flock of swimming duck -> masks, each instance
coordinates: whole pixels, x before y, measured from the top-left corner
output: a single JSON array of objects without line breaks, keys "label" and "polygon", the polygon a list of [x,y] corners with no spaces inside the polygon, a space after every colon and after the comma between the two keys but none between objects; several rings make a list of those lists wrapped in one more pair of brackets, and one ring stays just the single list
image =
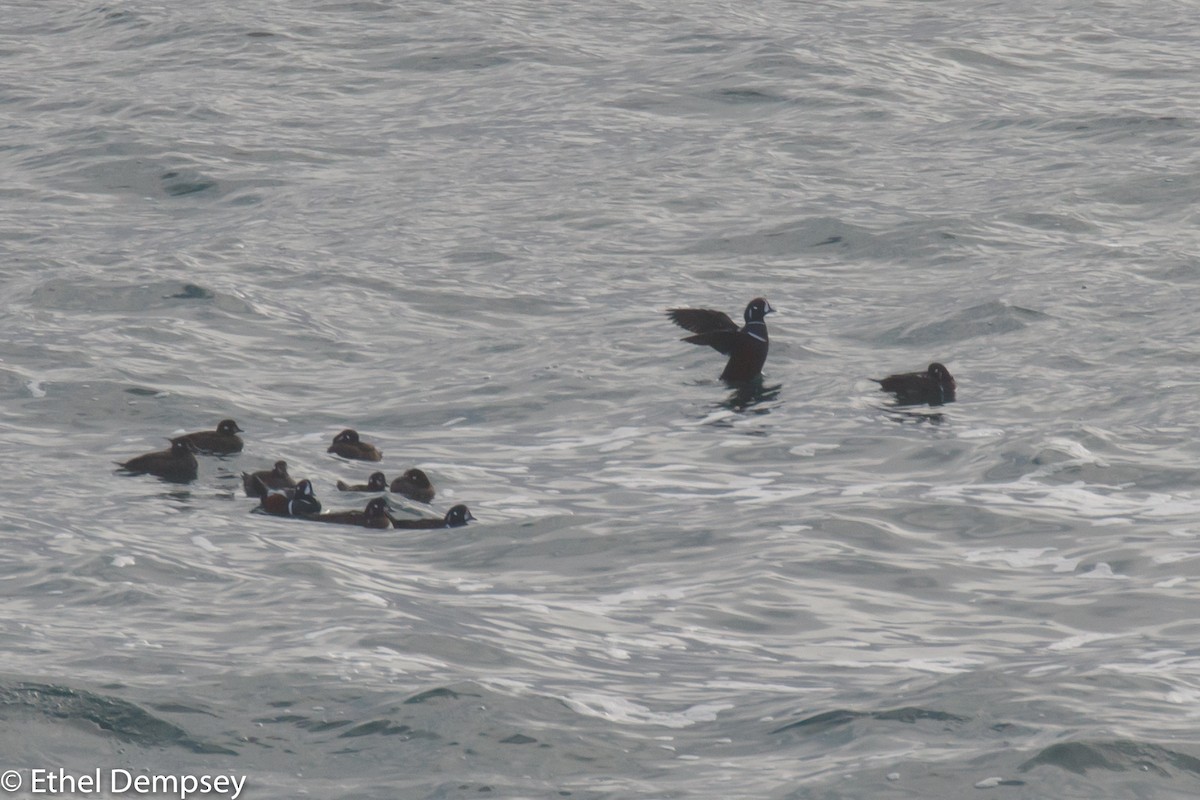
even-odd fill
[{"label": "flock of swimming duck", "polygon": [[[355,525],[371,528],[457,528],[475,519],[465,505],[455,505],[441,518],[403,519],[392,517],[388,500],[383,494],[370,500],[363,510],[323,512],[310,480],[294,481],[288,474],[285,461],[277,461],[272,469],[242,474],[245,495],[259,498],[259,509],[265,513],[320,522]],[[729,384],[744,384],[759,378],[770,347],[765,316],[774,311],[765,298],[754,298],[744,309],[745,324],[740,327],[726,314],[712,309],[675,308],[665,312],[671,321],[693,334],[682,341],[713,348],[729,358],[720,378]],[[145,454],[118,464],[128,474],[152,474],[165,480],[187,482],[196,479],[198,464],[195,454],[224,455],[242,452],[241,430],[233,419],[222,420],[215,431],[202,431],[171,438],[170,449]],[[896,374],[877,380],[883,391],[894,394],[899,405],[941,405],[955,400],[956,383],[945,366],[935,362],[922,372]],[[413,467],[389,484],[383,472],[374,472],[364,485],[350,485],[338,480],[337,489],[343,492],[389,492],[428,504],[436,493],[425,472]],[[361,441],[357,432],[349,428],[336,435],[327,451],[346,459],[379,462],[383,455],[374,445]]]},{"label": "flock of swimming duck", "polygon": [[[306,478],[298,481],[288,474],[287,461],[277,461],[271,469],[242,473],[242,485],[248,497],[258,497],[258,509],[265,514],[368,528],[458,528],[475,519],[465,505],[455,505],[442,518],[402,519],[391,516],[391,505],[384,495],[372,498],[363,510],[322,512],[311,481]],[[243,443],[239,433],[245,433],[232,419],[220,421],[215,431],[199,431],[174,437],[169,448],[120,462],[120,468],[130,475],[154,475],[164,480],[185,483],[195,480],[199,465],[196,454],[224,456],[242,452]],[[351,486],[341,481],[337,482],[338,492],[391,492],[426,504],[433,499],[435,492],[428,475],[414,467],[389,484],[382,471],[372,474],[365,484]],[[347,429],[335,436],[327,452],[355,461],[383,461],[383,455],[376,446],[360,439],[357,431]]]}]

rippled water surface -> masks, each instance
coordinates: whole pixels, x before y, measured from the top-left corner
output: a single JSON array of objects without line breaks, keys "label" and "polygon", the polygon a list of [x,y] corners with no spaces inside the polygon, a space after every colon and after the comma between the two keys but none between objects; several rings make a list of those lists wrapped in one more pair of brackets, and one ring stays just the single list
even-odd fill
[{"label": "rippled water surface", "polygon": [[[3,768],[245,774],[247,798],[1194,798],[1200,791],[1200,538],[1196,429],[1200,169],[1200,20],[1191,4],[869,2],[799,3],[7,3],[0,11],[0,271],[6,300],[0,354],[0,540],[5,661],[0,680]],[[398,514],[440,515],[461,501],[479,520],[465,529],[382,532],[253,515],[239,475],[285,459],[331,510],[361,506],[367,498],[335,491],[376,468],[327,455],[329,439],[348,426],[381,447],[388,478],[419,465],[439,489],[429,506],[392,497]],[[673,306],[716,307],[736,317],[756,294],[771,300],[771,351],[762,384],[740,392],[721,384],[718,354],[685,344],[662,312]],[[198,479],[183,485],[117,474],[113,464],[229,416],[246,430],[241,455],[202,458]],[[958,378],[958,403],[897,409],[870,379],[936,361]]]}]

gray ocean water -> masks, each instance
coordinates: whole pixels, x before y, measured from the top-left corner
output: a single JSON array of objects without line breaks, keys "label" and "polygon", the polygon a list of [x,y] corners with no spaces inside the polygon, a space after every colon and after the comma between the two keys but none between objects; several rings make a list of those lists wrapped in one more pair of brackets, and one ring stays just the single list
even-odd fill
[{"label": "gray ocean water", "polygon": [[[1200,488],[1196,488],[1200,230],[1200,16],[1194,3],[972,2],[336,2],[46,3],[0,4],[0,463],[0,631],[0,769],[16,769],[29,797],[34,769],[246,776],[244,798],[1193,798],[1200,794]],[[327,442],[346,426],[381,446],[388,478],[419,465],[439,489],[425,516],[465,502],[479,520],[465,529],[381,532],[252,515],[238,476],[284,458],[331,510],[366,502],[333,489],[376,468],[328,456]],[[747,398],[720,383],[721,356],[684,343],[662,313],[671,306],[715,307],[734,316],[757,294],[776,306],[763,385]],[[186,486],[115,474],[113,464],[229,416],[247,431],[241,455],[202,458],[198,480]],[[958,377],[958,403],[897,410],[869,379],[936,361]]]}]

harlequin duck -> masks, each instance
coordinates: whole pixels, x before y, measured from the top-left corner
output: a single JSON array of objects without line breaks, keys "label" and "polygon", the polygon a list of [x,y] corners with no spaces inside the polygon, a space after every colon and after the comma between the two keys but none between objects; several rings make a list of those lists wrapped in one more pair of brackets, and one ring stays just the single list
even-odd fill
[{"label": "harlequin duck", "polygon": [[426,474],[421,469],[413,468],[408,470],[390,484],[390,491],[419,502],[428,503],[435,497],[435,490]]},{"label": "harlequin duck", "polygon": [[197,477],[198,464],[190,442],[186,440],[173,440],[170,449],[148,453],[118,464],[121,468],[131,474],[152,474],[165,480],[177,482],[189,482]]},{"label": "harlequin duck", "polygon": [[388,505],[385,497],[377,497],[370,500],[363,511],[352,511],[332,512],[313,516],[308,518],[315,521],[337,524],[355,525],[368,528],[385,529],[392,527],[392,519],[388,513]]},{"label": "harlequin duck", "polygon": [[428,518],[412,520],[400,519],[393,520],[394,528],[411,529],[425,529],[452,528],[464,526],[470,521],[476,519],[468,509],[466,505],[461,504],[451,507],[443,519],[432,519]]},{"label": "harlequin duck", "polygon": [[345,458],[377,462],[382,460],[382,453],[372,444],[360,441],[358,433],[352,429],[346,429],[334,437],[332,444],[327,451]]},{"label": "harlequin duck", "polygon": [[682,340],[694,344],[710,346],[729,358],[720,379],[729,383],[742,383],[755,379],[760,373],[767,357],[769,344],[765,315],[775,311],[764,298],[756,298],[747,305],[744,313],[745,325],[739,329],[735,322],[724,313],[716,310],[683,308],[669,309],[666,313],[674,323],[695,334]]},{"label": "harlequin duck", "polygon": [[318,514],[321,510],[321,505],[315,496],[311,481],[304,479],[297,484],[294,489],[270,490],[261,497],[260,506],[266,513],[285,516],[304,516]]},{"label": "harlequin duck", "polygon": [[241,452],[243,448],[243,440],[235,434],[244,432],[233,419],[227,419],[220,422],[215,431],[205,431],[189,433],[172,439],[171,441],[188,440],[198,453],[202,454],[223,455]]},{"label": "harlequin duck", "polygon": [[339,491],[348,492],[384,492],[387,488],[387,480],[383,472],[375,472],[369,476],[367,484],[363,484],[349,485],[339,479],[335,485]]},{"label": "harlequin duck", "polygon": [[946,367],[940,363],[935,362],[930,364],[926,371],[891,375],[882,379],[872,379],[879,383],[882,390],[896,395],[898,405],[928,404],[934,406],[956,401],[956,383]]},{"label": "harlequin duck", "polygon": [[268,490],[292,488],[296,487],[296,481],[288,475],[286,462],[281,460],[275,463],[273,469],[259,471],[252,473],[242,473],[244,489],[247,496],[260,497],[266,494]]}]

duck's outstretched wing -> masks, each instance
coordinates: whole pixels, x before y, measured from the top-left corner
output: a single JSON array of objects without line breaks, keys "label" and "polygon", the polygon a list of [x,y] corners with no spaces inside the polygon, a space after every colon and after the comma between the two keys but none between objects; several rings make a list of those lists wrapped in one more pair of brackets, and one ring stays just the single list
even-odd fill
[{"label": "duck's outstretched wing", "polygon": [[687,337],[682,340],[699,345],[710,346],[725,355],[731,355],[739,329],[738,325],[726,314],[717,310],[682,308],[667,310],[667,315],[671,321],[696,335]]}]

